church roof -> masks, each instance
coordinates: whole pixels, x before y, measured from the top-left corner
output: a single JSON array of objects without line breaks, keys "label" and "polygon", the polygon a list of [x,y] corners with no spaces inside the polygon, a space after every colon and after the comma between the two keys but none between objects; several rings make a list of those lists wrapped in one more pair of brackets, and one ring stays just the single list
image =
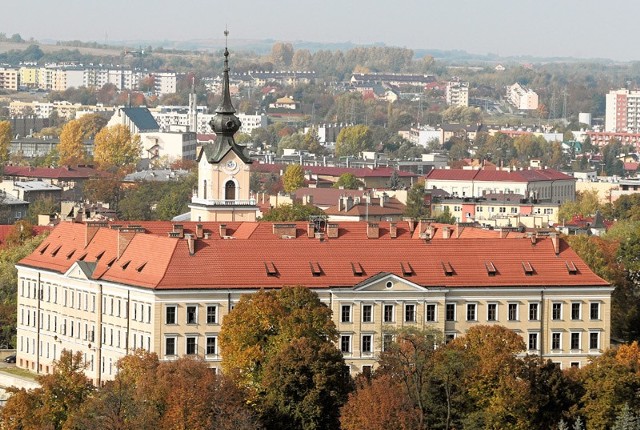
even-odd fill
[{"label": "church roof", "polygon": [[[313,288],[350,288],[380,273],[392,273],[425,287],[448,288],[516,288],[554,286],[583,288],[608,286],[607,282],[595,275],[570,247],[562,239],[546,237],[536,238],[500,238],[500,232],[483,231],[488,237],[481,238],[453,233],[447,238],[439,231],[445,228],[440,225],[430,240],[426,240],[418,228],[412,233],[407,222],[397,222],[397,237],[392,238],[389,222],[374,224],[378,229],[378,238],[369,238],[368,231],[373,227],[366,222],[345,222],[337,225],[337,237],[325,235],[322,240],[308,236],[308,223],[229,222],[225,223],[203,223],[202,238],[192,239],[169,237],[168,232],[174,229],[170,222],[142,222],[132,231],[100,227],[92,238],[90,234],[91,224],[60,223],[34,252],[20,261],[18,265],[65,273],[77,260],[96,264],[92,276],[95,280],[158,290],[279,288],[286,285],[303,285]],[[196,234],[197,223],[182,223],[182,234]],[[193,239],[193,254],[188,248]],[[466,227],[463,232],[477,230]],[[363,269],[356,273],[354,265]]]},{"label": "church roof", "polygon": [[126,107],[121,109],[122,113],[126,115],[133,122],[140,132],[149,131],[158,131],[160,127],[150,112],[147,107]]}]

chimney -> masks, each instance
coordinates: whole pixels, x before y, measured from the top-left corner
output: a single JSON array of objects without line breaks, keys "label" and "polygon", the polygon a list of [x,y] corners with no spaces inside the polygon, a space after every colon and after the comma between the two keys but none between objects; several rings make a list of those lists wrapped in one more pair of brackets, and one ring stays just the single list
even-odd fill
[{"label": "chimney", "polygon": [[528,235],[531,241],[532,246],[533,245],[536,245],[537,241],[537,234],[535,233],[529,233]]},{"label": "chimney", "polygon": [[[462,231],[461,232],[461,228],[457,222],[455,228],[456,238],[459,238]],[[463,226],[462,230],[464,228]]]},{"label": "chimney", "polygon": [[381,207],[385,207],[387,204],[389,200],[389,196],[384,192],[383,192],[379,199],[380,205]]},{"label": "chimney", "polygon": [[118,231],[118,239],[117,246],[118,244],[117,253],[118,260],[122,255],[131,241],[135,235],[137,231],[136,229],[120,228]]},{"label": "chimney", "polygon": [[85,226],[85,248],[89,244],[99,229],[108,227],[107,223],[101,222],[87,222]]},{"label": "chimney", "polygon": [[179,233],[179,237],[181,238],[184,237],[184,226],[180,224],[174,224],[173,227],[173,231]]},{"label": "chimney", "polygon": [[554,250],[555,254],[558,255],[560,251],[560,246],[559,237],[557,233],[550,233],[550,236]]},{"label": "chimney", "polygon": [[342,212],[344,208],[343,198],[341,195],[338,200],[338,212]]},{"label": "chimney", "polygon": [[308,223],[307,228],[307,237],[310,238],[314,238],[315,236],[315,225],[312,223]]},{"label": "chimney", "polygon": [[390,222],[389,227],[389,232],[390,238],[397,238],[397,224],[394,222]]},{"label": "chimney", "polygon": [[407,222],[408,222],[408,226],[410,233],[414,234],[413,233],[415,229],[415,220],[411,219],[408,219]]},{"label": "chimney", "polygon": [[199,239],[203,238],[203,225],[201,224],[196,224],[196,238],[200,238]]},{"label": "chimney", "polygon": [[274,223],[273,226],[273,234],[278,237],[283,238],[296,238],[296,224]]},{"label": "chimney", "polygon": [[379,224],[377,223],[368,223],[367,226],[367,237],[370,239],[378,239],[379,237]]},{"label": "chimney", "polygon": [[351,196],[347,196],[345,199],[345,204],[344,202],[345,208],[344,207],[346,213],[347,212],[352,208],[353,208],[354,202],[353,198]]},{"label": "chimney", "polygon": [[184,236],[187,241],[189,251],[189,255],[193,256],[195,253],[195,239],[193,235],[191,234],[185,234]]},{"label": "chimney", "polygon": [[339,234],[338,235],[339,229],[338,224],[336,223],[331,223],[327,225],[327,237],[330,238],[338,238]]},{"label": "chimney", "polygon": [[449,239],[450,237],[450,229],[448,226],[444,226],[442,230],[442,235],[443,239]]},{"label": "chimney", "polygon": [[219,231],[220,237],[228,236],[227,235],[227,228],[226,224],[220,224],[219,227]]}]

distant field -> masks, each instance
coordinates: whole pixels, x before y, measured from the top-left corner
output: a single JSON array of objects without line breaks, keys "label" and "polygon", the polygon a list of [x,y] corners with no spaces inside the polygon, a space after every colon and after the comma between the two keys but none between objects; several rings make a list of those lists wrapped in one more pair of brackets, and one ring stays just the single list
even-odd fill
[{"label": "distant field", "polygon": [[[55,45],[51,45],[36,43],[44,53],[48,53],[67,49],[72,50],[76,49],[83,54],[96,55],[103,55],[107,56],[118,55],[122,52],[120,49],[104,49],[92,48],[63,46]],[[0,42],[0,53],[4,53],[13,50],[25,50],[31,43],[27,43]]]}]

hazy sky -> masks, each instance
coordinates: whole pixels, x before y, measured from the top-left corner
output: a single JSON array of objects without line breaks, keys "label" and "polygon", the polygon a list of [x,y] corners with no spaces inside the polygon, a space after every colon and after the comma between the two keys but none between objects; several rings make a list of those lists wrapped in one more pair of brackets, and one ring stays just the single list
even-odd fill
[{"label": "hazy sky", "polygon": [[364,44],[382,42],[388,45],[412,48],[459,49],[478,54],[494,53],[499,55],[570,56],[582,58],[609,58],[617,60],[640,60],[640,46],[637,29],[640,25],[640,2],[636,0],[395,0],[323,0],[319,1],[289,0],[241,0],[237,1],[201,0],[8,0],[0,17],[0,31],[10,35],[19,32],[24,38],[92,41],[141,40],[180,40],[220,38],[226,24],[230,31],[229,45],[233,47],[233,39],[270,39],[286,41],[349,42]]}]

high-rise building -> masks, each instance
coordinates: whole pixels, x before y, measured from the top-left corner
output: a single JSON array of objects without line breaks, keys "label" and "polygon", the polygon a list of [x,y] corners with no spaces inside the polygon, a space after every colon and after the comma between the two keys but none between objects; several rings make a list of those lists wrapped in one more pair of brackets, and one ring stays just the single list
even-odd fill
[{"label": "high-rise building", "polygon": [[447,105],[452,106],[462,106],[466,107],[469,106],[469,86],[468,82],[461,82],[458,80],[448,81],[446,88],[446,101]]},{"label": "high-rise building", "polygon": [[636,90],[621,89],[610,91],[606,96],[605,131],[609,132],[624,133],[640,133],[640,91]]}]

